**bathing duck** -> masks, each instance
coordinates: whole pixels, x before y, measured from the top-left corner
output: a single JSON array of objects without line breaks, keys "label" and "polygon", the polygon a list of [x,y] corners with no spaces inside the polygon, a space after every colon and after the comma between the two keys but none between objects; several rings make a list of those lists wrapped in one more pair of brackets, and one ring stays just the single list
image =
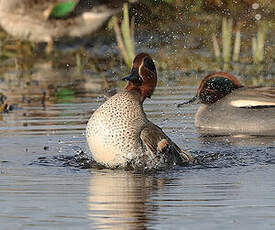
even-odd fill
[{"label": "bathing duck", "polygon": [[65,36],[74,37],[78,37],[89,34],[100,28],[109,17],[121,11],[123,3],[128,1],[124,0],[107,0],[101,1],[79,0],[4,0],[0,0],[0,25],[5,31],[17,39],[28,40],[35,42],[45,42],[51,45],[53,41]]},{"label": "bathing duck", "polygon": [[179,108],[185,104],[197,102],[201,104],[195,116],[195,124],[197,127],[228,132],[249,133],[254,133],[258,134],[264,132],[275,131],[275,87],[244,87],[235,77],[228,73],[222,72],[216,72],[205,77],[198,88],[196,96],[189,101],[178,105]]},{"label": "bathing duck", "polygon": [[146,98],[150,98],[154,91],[157,83],[157,74],[154,62],[148,54],[144,53],[140,53],[134,58],[130,74],[124,78],[128,83],[125,89],[117,93],[100,106],[92,115],[88,122],[86,129],[86,137],[93,159],[101,165],[111,168],[129,168],[158,169],[172,166],[177,164],[181,165],[188,161],[192,158],[190,154],[182,150],[157,126],[148,120],[143,108],[143,103]]}]

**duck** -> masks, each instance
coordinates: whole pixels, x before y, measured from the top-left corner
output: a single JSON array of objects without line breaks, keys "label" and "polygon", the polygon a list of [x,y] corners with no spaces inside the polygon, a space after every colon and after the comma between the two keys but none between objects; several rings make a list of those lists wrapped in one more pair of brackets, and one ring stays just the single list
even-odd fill
[{"label": "duck", "polygon": [[[43,42],[48,43],[49,47],[53,46],[53,41],[58,40],[62,37],[80,37],[84,35],[90,34],[96,31],[105,23],[108,18],[122,10],[123,3],[128,2],[127,0],[117,0],[113,1],[109,0],[100,1],[82,0],[31,0],[0,0],[0,25],[5,31],[16,39],[27,40],[34,42]],[[56,11],[58,7],[66,11],[61,13],[62,10]]]},{"label": "duck", "polygon": [[5,112],[5,111],[7,107],[7,98],[4,94],[0,92],[0,113]]},{"label": "duck", "polygon": [[262,86],[252,87],[243,86],[236,77],[226,72],[215,72],[207,76],[202,80],[195,96],[189,101],[179,104],[178,107],[181,107],[186,104],[196,103],[201,104],[195,115],[195,126],[203,129],[220,131],[230,133],[250,133],[254,134],[269,133],[267,132],[275,133],[275,87],[266,87]]},{"label": "duck", "polygon": [[183,165],[192,159],[191,154],[177,146],[163,131],[160,127],[148,120],[143,108],[143,104],[146,98],[150,98],[155,90],[157,83],[157,74],[155,65],[151,57],[146,53],[140,53],[134,57],[131,69],[130,74],[122,79],[128,82],[127,86],[122,90],[118,92],[102,104],[91,116],[86,127],[86,139],[93,159],[100,165],[107,168],[145,169],[161,169],[178,165]]}]

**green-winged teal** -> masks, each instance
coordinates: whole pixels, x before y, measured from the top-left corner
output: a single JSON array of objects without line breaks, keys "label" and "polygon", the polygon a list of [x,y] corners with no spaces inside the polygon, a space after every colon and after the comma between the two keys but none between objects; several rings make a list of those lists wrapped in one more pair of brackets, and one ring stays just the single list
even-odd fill
[{"label": "green-winged teal", "polygon": [[[127,0],[113,0],[115,1],[107,0],[100,1],[96,0],[95,1],[87,0],[74,0],[70,1],[62,0],[0,0],[0,24],[4,30],[11,35],[18,39],[29,40],[35,42],[45,42],[51,44],[53,41],[65,36],[74,37],[78,37],[92,33],[99,29],[108,18],[121,10],[123,4]],[[59,4],[65,2],[69,3],[74,2],[75,6],[66,16],[57,18],[51,16],[52,9]]]},{"label": "green-winged teal", "polygon": [[180,108],[180,106],[194,102],[198,102],[202,104],[199,108],[195,116],[195,126],[202,128],[231,132],[246,133],[260,133],[264,132],[275,131],[275,87],[244,87],[235,77],[228,73],[222,72],[216,72],[205,77],[198,88],[196,96],[189,101],[178,105]]},{"label": "green-winged teal", "polygon": [[86,138],[93,157],[99,164],[112,168],[123,168],[128,167],[139,168],[161,168],[177,164],[182,164],[191,159],[190,154],[182,150],[157,126],[148,120],[143,109],[143,103],[146,98],[150,98],[157,84],[157,75],[155,65],[153,61],[149,55],[145,53],[140,53],[134,59],[130,75],[122,79],[129,81],[125,89],[119,92],[110,98],[94,112],[88,122],[86,130]]}]

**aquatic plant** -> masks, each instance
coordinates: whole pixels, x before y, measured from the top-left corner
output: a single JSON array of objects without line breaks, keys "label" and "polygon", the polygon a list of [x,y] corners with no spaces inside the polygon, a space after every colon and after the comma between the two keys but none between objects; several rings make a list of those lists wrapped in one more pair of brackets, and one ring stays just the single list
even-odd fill
[{"label": "aquatic plant", "polygon": [[232,26],[233,22],[232,19],[228,19],[224,17],[223,16],[222,23],[222,35],[223,59],[225,63],[226,63],[230,62],[231,58],[231,44],[232,30]]},{"label": "aquatic plant", "polygon": [[241,37],[240,28],[238,24],[236,28],[235,39],[233,51],[233,55],[232,59],[234,62],[238,62],[239,60],[240,51],[241,43]]},{"label": "aquatic plant", "polygon": [[124,2],[123,11],[123,18],[121,23],[121,27],[119,27],[118,18],[114,15],[113,22],[113,27],[115,32],[118,48],[125,62],[130,69],[133,60],[135,56],[135,49],[134,28],[134,17],[131,18],[131,23],[129,20],[129,13],[128,4]]},{"label": "aquatic plant", "polygon": [[220,62],[221,54],[220,55],[220,50],[216,35],[214,34],[212,34],[212,40],[214,53],[216,58],[217,62]]},{"label": "aquatic plant", "polygon": [[253,60],[254,64],[258,64],[262,62],[263,62],[264,58],[264,52],[265,34],[265,27],[262,25],[260,25],[257,32],[257,36],[252,38],[252,50]]},{"label": "aquatic plant", "polygon": [[[231,60],[231,54],[232,56],[232,60],[235,62],[239,61],[240,50],[241,46],[241,39],[240,26],[237,24],[236,28],[234,44],[233,45],[233,51],[232,48],[232,35],[233,21],[234,20],[223,17],[222,22],[222,61],[225,63],[229,63]],[[219,45],[218,40],[215,34],[213,34],[212,37],[212,41],[214,53],[217,61],[220,62],[221,60],[221,54]]]},{"label": "aquatic plant", "polygon": [[82,72],[89,61],[89,55],[87,51],[83,48],[81,48],[75,55],[75,62],[76,70],[78,73],[82,73]]}]

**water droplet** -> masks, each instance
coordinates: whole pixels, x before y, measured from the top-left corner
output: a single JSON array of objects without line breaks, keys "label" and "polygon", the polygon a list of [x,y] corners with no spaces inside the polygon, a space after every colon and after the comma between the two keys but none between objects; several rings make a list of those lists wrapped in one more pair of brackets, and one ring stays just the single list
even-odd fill
[{"label": "water droplet", "polygon": [[252,9],[254,9],[255,10],[259,8],[259,4],[257,3],[253,3],[252,5]]},{"label": "water droplet", "polygon": [[260,15],[262,14],[256,14],[255,17],[256,20],[260,20],[262,16]]}]

